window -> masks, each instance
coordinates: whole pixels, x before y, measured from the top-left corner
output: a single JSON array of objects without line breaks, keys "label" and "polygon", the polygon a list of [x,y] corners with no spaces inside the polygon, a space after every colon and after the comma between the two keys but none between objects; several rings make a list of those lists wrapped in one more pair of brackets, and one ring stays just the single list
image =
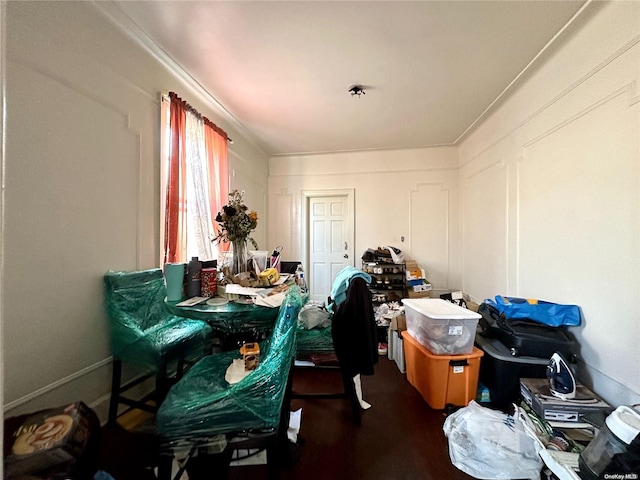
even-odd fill
[{"label": "window", "polygon": [[161,152],[161,237],[163,248],[161,263],[185,262],[195,255],[202,260],[218,259],[218,247],[214,242],[216,224],[215,217],[217,213],[226,202],[228,194],[227,134],[173,93],[162,95],[161,110],[162,139]]}]

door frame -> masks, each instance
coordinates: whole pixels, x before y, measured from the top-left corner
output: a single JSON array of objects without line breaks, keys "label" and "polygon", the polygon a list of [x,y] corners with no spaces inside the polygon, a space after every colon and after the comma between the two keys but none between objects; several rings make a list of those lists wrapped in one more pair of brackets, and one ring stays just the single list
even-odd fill
[{"label": "door frame", "polygon": [[302,197],[302,242],[301,249],[303,265],[310,270],[309,257],[310,259],[309,248],[309,219],[310,215],[309,210],[311,199],[315,197],[347,197],[348,213],[348,227],[351,232],[352,241],[348,249],[352,266],[355,266],[355,189],[337,189],[335,190],[305,190],[301,191]]}]

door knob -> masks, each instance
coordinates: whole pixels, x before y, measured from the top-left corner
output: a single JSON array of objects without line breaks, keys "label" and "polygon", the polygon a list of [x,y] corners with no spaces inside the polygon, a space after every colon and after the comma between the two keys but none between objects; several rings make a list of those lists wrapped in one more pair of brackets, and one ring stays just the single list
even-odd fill
[{"label": "door knob", "polygon": [[348,255],[349,254],[344,254],[344,258],[349,258]]}]

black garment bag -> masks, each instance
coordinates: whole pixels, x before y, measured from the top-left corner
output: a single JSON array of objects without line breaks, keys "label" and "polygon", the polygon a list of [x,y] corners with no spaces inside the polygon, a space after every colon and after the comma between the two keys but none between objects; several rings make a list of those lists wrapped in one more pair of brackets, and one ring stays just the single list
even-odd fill
[{"label": "black garment bag", "polygon": [[513,356],[527,356],[541,358],[550,358],[554,352],[559,352],[570,361],[575,361],[576,355],[576,343],[565,327],[551,327],[531,320],[523,319],[514,320],[506,318],[493,307],[486,303],[482,303],[477,311],[483,316],[480,322],[481,327],[484,331],[480,335],[497,338],[508,348]]}]

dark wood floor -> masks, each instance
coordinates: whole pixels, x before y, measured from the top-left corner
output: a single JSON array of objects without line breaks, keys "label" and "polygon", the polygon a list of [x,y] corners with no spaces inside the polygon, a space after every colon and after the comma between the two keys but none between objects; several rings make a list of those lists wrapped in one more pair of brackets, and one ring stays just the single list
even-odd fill
[{"label": "dark wood floor", "polygon": [[[395,363],[381,356],[374,375],[362,379],[364,397],[373,407],[363,412],[361,426],[354,425],[347,400],[293,400],[292,411],[302,407],[302,420],[300,436],[303,442],[299,451],[299,460],[289,469],[280,471],[279,479],[332,480],[351,479],[380,480],[467,480],[471,478],[451,465],[448,454],[447,440],[442,431],[446,412],[431,409],[398,369]],[[148,467],[153,461],[152,455],[147,453],[135,458],[135,450],[148,442],[154,443],[151,437],[132,438],[127,432],[106,429],[102,440],[117,443],[117,448],[110,446],[111,454],[102,456],[103,466],[117,480],[153,478]],[[321,389],[325,391],[340,391],[339,375],[335,372],[295,371],[294,391],[302,392]],[[266,478],[266,466],[243,466],[231,468],[227,476],[230,480],[258,479]],[[213,471],[211,478],[219,478]]]}]

